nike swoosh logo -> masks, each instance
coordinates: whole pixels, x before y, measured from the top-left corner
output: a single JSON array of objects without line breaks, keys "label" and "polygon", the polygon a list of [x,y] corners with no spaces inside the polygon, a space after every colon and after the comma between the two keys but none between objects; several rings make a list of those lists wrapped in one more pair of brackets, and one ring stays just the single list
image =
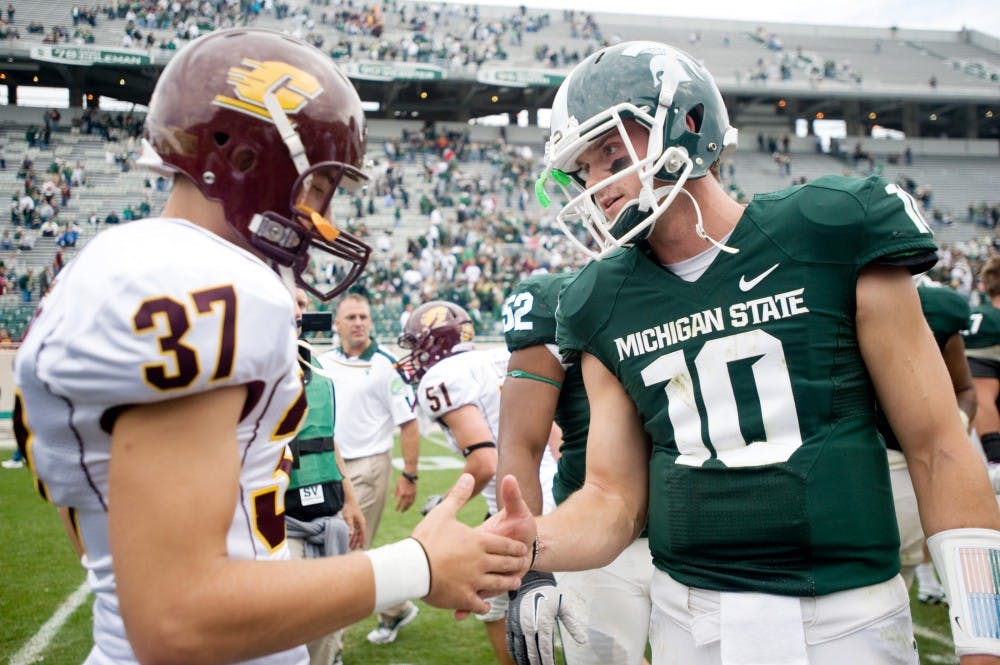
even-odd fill
[{"label": "nike swoosh logo", "polygon": [[538,609],[541,602],[547,599],[545,593],[539,593],[534,596],[534,601],[532,621],[532,625],[536,628],[538,627]]},{"label": "nike swoosh logo", "polygon": [[750,280],[747,280],[745,275],[741,276],[739,283],[739,287],[741,291],[746,292],[752,289],[778,268],[780,264],[777,263],[756,277]]}]

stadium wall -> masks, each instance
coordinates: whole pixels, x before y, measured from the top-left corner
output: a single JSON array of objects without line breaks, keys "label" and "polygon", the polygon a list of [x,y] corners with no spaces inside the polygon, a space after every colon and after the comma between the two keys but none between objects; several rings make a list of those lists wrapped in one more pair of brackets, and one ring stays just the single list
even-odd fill
[{"label": "stadium wall", "polygon": [[[908,144],[915,155],[937,156],[1000,157],[1000,142],[992,139],[954,139],[908,138],[903,141],[876,139],[866,136],[847,136],[843,144],[849,151],[860,141],[864,150],[879,154],[901,151]],[[369,123],[369,150],[372,155],[381,150],[379,144],[385,140],[398,139],[404,129],[417,133],[425,126],[422,121],[371,119]],[[0,115],[5,125],[26,127],[42,123],[43,109],[35,107],[3,106]],[[756,150],[756,137],[758,133],[778,137],[793,133],[792,128],[770,124],[766,125],[740,125],[740,151]],[[494,141],[501,136],[500,127],[468,124],[461,122],[443,122],[436,125],[439,130],[462,132],[468,130],[472,141],[487,143]],[[529,145],[541,149],[547,138],[547,130],[537,127],[507,126],[505,131],[507,143],[518,145]],[[790,136],[792,153],[810,152],[815,149],[815,137]],[[70,126],[71,119],[82,113],[80,109],[62,110],[61,129]]]}]

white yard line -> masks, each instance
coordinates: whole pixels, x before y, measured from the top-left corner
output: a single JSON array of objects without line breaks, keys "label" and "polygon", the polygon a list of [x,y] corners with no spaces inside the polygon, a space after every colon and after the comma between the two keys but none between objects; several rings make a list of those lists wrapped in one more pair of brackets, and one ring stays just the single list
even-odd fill
[{"label": "white yard line", "polygon": [[[950,650],[954,650],[954,645],[950,636],[922,626],[915,624],[913,627],[915,635],[927,640],[938,643]],[[951,660],[942,662],[951,662],[958,663],[957,657]]]},{"label": "white yard line", "polygon": [[78,589],[73,592],[30,640],[16,653],[10,658],[9,665],[29,665],[39,660],[53,638],[76,609],[80,607],[88,598],[90,591],[85,581]]}]

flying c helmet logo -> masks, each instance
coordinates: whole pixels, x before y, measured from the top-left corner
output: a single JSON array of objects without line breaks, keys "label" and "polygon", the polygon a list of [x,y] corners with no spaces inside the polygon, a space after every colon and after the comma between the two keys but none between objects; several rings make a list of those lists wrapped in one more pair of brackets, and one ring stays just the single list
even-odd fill
[{"label": "flying c helmet logo", "polygon": [[313,99],[324,91],[316,78],[307,72],[280,61],[259,61],[246,58],[241,61],[242,67],[235,66],[230,68],[226,80],[235,89],[232,97],[220,94],[214,97],[212,104],[227,108],[273,122],[272,115],[268,108],[267,97],[272,97],[286,114],[294,114],[301,110]]},{"label": "flying c helmet logo", "polygon": [[442,306],[430,308],[422,314],[420,321],[421,327],[425,329],[432,329],[444,324],[447,320],[448,309]]}]

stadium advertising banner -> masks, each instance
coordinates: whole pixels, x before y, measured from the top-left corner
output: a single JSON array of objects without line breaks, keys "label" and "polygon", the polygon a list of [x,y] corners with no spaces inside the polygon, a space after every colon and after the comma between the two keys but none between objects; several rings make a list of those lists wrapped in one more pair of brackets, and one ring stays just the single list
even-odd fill
[{"label": "stadium advertising banner", "polygon": [[342,68],[350,78],[357,79],[379,81],[408,80],[439,80],[447,77],[444,68],[432,65],[400,62],[369,62],[351,62],[342,64]]},{"label": "stadium advertising banner", "polygon": [[48,62],[86,66],[95,65],[134,66],[148,65],[152,63],[152,57],[130,50],[102,48],[96,48],[81,46],[66,47],[62,46],[33,46],[31,50],[31,58]]},{"label": "stadium advertising banner", "polygon": [[549,70],[518,68],[508,68],[486,67],[480,69],[477,75],[477,81],[484,84],[511,87],[558,87],[565,78],[566,73]]}]

